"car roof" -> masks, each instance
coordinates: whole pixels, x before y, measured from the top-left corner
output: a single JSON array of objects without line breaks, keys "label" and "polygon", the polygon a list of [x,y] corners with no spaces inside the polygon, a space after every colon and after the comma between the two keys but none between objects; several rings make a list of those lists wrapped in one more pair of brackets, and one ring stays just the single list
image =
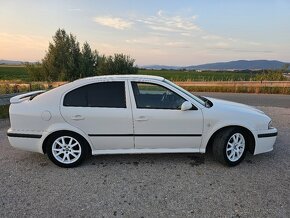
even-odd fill
[{"label": "car roof", "polygon": [[107,81],[123,79],[141,80],[154,80],[163,81],[164,79],[163,77],[147,75],[107,75],[103,76],[98,76],[88,77],[77,80],[75,81],[85,81],[92,80],[103,81]]}]

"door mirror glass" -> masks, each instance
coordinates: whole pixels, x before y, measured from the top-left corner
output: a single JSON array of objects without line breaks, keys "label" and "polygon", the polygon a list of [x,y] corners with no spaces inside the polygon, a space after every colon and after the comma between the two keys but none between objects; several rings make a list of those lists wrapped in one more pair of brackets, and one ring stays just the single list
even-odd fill
[{"label": "door mirror glass", "polygon": [[189,110],[193,107],[191,103],[189,101],[185,101],[181,106],[181,111],[185,111]]}]

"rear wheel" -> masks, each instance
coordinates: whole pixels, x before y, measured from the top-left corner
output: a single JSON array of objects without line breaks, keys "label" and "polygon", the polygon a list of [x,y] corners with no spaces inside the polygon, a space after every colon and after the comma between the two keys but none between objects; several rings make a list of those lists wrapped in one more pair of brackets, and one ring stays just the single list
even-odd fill
[{"label": "rear wheel", "polygon": [[73,134],[67,133],[65,134],[58,134],[53,136],[48,140],[47,145],[47,152],[48,156],[52,162],[61,167],[65,167],[67,168],[74,167],[78,165],[84,160],[88,153],[88,151],[86,143],[80,136]]},{"label": "rear wheel", "polygon": [[216,159],[220,162],[229,166],[234,166],[239,164],[245,157],[246,153],[247,137],[246,133],[239,128],[228,128],[224,130],[223,130],[217,134],[214,140],[213,145],[213,153]]}]

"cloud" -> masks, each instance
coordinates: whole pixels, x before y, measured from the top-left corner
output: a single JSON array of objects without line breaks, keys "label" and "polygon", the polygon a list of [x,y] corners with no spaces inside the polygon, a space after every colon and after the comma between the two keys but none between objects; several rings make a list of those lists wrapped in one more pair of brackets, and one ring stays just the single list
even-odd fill
[{"label": "cloud", "polygon": [[212,49],[225,49],[230,48],[231,45],[227,42],[225,42],[219,41],[221,42],[212,43],[214,44],[209,44],[208,47]]},{"label": "cloud", "polygon": [[190,43],[183,41],[173,41],[165,37],[161,36],[148,36],[150,37],[145,37],[134,39],[129,39],[125,40],[127,44],[132,44],[137,45],[135,44],[146,46],[152,48],[191,48],[191,47]]},{"label": "cloud", "polygon": [[184,32],[180,34],[183,36],[190,36],[192,35],[188,32]]},{"label": "cloud", "polygon": [[79,8],[69,8],[68,11],[73,12],[78,12],[82,10]]},{"label": "cloud", "polygon": [[164,26],[160,26],[150,25],[150,27],[152,30],[163,31],[174,32],[178,32],[178,30],[176,30],[176,29]]},{"label": "cloud", "polygon": [[17,47],[19,44],[21,48],[32,49],[30,48],[37,49],[43,49],[47,48],[49,40],[48,38],[41,36],[31,35],[17,34],[13,34],[4,32],[0,32],[0,51],[1,49],[1,48],[8,47],[14,44],[16,45],[13,47]]},{"label": "cloud", "polygon": [[249,45],[256,46],[260,46],[262,44],[258,42],[249,41],[251,42],[248,42]]},{"label": "cloud", "polygon": [[201,39],[208,40],[219,40],[223,37],[216,35],[205,35],[201,37],[203,38]]},{"label": "cloud", "polygon": [[45,36],[35,35],[15,34],[3,32],[0,32],[0,58],[20,60],[28,61],[32,61],[39,60],[41,56],[42,57],[43,57],[45,53],[45,49],[47,49],[49,41],[49,37],[43,37]]},{"label": "cloud", "polygon": [[137,20],[137,21],[142,23],[146,25],[149,28],[153,30],[171,32],[180,32],[184,34],[184,32],[196,31],[200,31],[200,27],[193,22],[196,20],[197,16],[191,16],[187,17],[179,16],[172,16],[166,15],[165,11],[159,10],[155,16],[151,16],[146,18]]},{"label": "cloud", "polygon": [[240,49],[233,49],[233,51],[240,53],[262,53],[266,54],[269,53],[273,53],[273,51],[271,50],[254,50]]},{"label": "cloud", "polygon": [[[236,52],[251,52],[251,51],[255,53],[269,53],[269,50],[265,51],[260,48],[264,45],[258,42],[249,41],[238,38],[226,37],[218,35],[210,34],[205,34],[201,36],[201,39],[205,41],[206,48],[213,50],[224,50]],[[243,48],[248,48],[246,49],[241,49]]]},{"label": "cloud", "polygon": [[175,48],[191,48],[190,44],[186,42],[182,41],[171,41],[164,43],[165,46]]},{"label": "cloud", "polygon": [[151,45],[151,47],[154,46],[160,46],[164,40],[164,38],[159,36],[151,36],[147,37],[143,37],[134,39],[130,39],[124,40],[127,42],[125,43],[134,44],[138,44]]},{"label": "cloud", "polygon": [[116,17],[105,16],[101,16],[99,17],[94,17],[94,22],[95,22],[101,25],[106,26],[117,29],[121,30],[128,29],[133,25],[133,22],[124,20],[124,19]]},{"label": "cloud", "polygon": [[[195,15],[191,12],[182,13],[180,12],[174,12],[170,13],[160,9],[153,14],[147,16],[143,16],[139,14],[128,15],[127,20],[112,16],[101,16],[93,18],[95,22],[102,25],[121,30],[131,28],[133,24],[135,28],[131,31],[126,31],[123,35],[113,42],[106,41],[107,44],[114,44],[112,48],[107,45],[97,45],[101,50],[112,53],[118,51],[126,51],[135,57],[144,60],[150,59],[145,55],[152,56],[154,53],[154,59],[166,62],[167,58],[184,63],[193,59],[198,61],[200,59],[223,58],[234,57],[243,57],[243,55],[249,55],[249,57],[270,56],[275,53],[275,46],[267,45],[263,43],[241,38],[237,35],[232,35],[228,32],[222,33],[218,31],[211,31],[199,25],[197,21],[202,18]],[[179,53],[183,55],[175,55]],[[131,33],[134,29],[134,34]]]}]

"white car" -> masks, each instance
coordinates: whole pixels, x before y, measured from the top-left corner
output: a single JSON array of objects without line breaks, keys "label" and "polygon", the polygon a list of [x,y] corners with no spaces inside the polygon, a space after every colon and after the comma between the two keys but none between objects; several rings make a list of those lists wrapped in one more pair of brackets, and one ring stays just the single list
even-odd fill
[{"label": "white car", "polygon": [[48,91],[37,91],[24,94],[11,98],[10,114],[11,128],[7,131],[8,138],[12,146],[25,150],[46,154],[57,165],[63,167],[73,167],[79,165],[87,155],[112,154],[159,153],[203,153],[211,149],[216,159],[225,164],[231,166],[239,164],[244,158],[248,150],[252,155],[272,151],[277,135],[277,129],[271,126],[271,119],[261,111],[255,108],[245,105],[217,99],[195,96],[171,82],[161,77],[134,75],[115,76],[99,76],[81,79]]}]

